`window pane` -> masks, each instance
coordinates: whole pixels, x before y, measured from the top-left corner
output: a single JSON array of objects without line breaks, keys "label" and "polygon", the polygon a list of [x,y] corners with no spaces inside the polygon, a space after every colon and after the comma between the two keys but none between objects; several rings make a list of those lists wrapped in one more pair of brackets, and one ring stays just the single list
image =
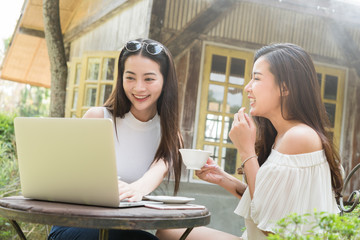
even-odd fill
[{"label": "window pane", "polygon": [[215,55],[213,55],[212,58],[212,62],[210,76],[210,80],[212,81],[225,82],[226,74],[226,62],[227,58],[223,56]]},{"label": "window pane", "polygon": [[78,90],[74,91],[73,96],[73,100],[72,109],[76,109],[77,105],[78,97],[78,91],[76,91]]},{"label": "window pane", "polygon": [[224,169],[227,173],[231,174],[235,174],[236,170],[236,160],[237,150],[232,148],[223,148],[222,154],[223,158],[222,160],[224,163]]},{"label": "window pane", "polygon": [[227,117],[227,115],[224,119],[224,125],[223,138],[223,142],[226,143],[232,143],[232,142],[229,137],[229,132],[231,129],[232,124],[233,120],[233,117]]},{"label": "window pane", "polygon": [[102,85],[101,88],[100,97],[100,101],[99,105],[103,105],[106,101],[110,95],[112,91],[112,87],[114,86],[110,85]]},{"label": "window pane", "polygon": [[222,116],[215,115],[211,114],[207,114],[206,121],[205,134],[205,141],[212,142],[220,142],[220,138],[222,123]]},{"label": "window pane", "polygon": [[210,157],[212,157],[215,162],[218,163],[219,148],[218,146],[208,145],[204,145],[204,150],[206,151],[210,151],[212,153]]},{"label": "window pane", "polygon": [[81,68],[81,64],[79,63],[76,64],[75,80],[75,85],[78,85],[80,81]]},{"label": "window pane", "polygon": [[115,58],[104,58],[103,67],[102,78],[103,80],[112,81],[114,80],[114,74]]},{"label": "window pane", "polygon": [[97,81],[99,76],[100,60],[99,58],[89,58],[88,61],[87,71],[87,75],[86,80],[95,81],[93,80]]},{"label": "window pane", "polygon": [[245,66],[245,60],[242,59],[232,58],[231,59],[230,74],[229,79],[229,83],[240,85],[244,85]]},{"label": "window pane", "polygon": [[325,83],[324,98],[327,99],[336,100],[337,91],[338,77],[329,75],[326,75],[325,78]]},{"label": "window pane", "polygon": [[228,89],[227,99],[226,112],[229,113],[236,113],[240,108],[242,104],[243,95],[242,90],[243,89],[230,87]]},{"label": "window pane", "polygon": [[213,84],[212,84],[209,85],[208,100],[208,110],[211,111],[221,112],[222,110],[222,106],[224,95],[224,88],[225,87]]},{"label": "window pane", "polygon": [[327,112],[330,122],[330,126],[333,128],[335,125],[335,119],[336,105],[334,104],[329,103],[325,103],[326,112]]},{"label": "window pane", "polygon": [[97,89],[95,88],[88,88],[86,92],[86,97],[85,106],[95,106],[96,100],[96,93]]}]

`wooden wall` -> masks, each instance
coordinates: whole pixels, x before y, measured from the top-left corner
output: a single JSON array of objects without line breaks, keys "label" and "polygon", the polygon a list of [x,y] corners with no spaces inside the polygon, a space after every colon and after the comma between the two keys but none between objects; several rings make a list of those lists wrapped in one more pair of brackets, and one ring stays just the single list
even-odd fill
[{"label": "wooden wall", "polygon": [[[121,50],[125,42],[132,39],[143,37],[148,37],[149,31],[151,12],[152,0],[133,0],[126,4],[119,5],[117,9],[114,9],[118,6],[114,4],[114,0],[107,0],[106,2],[112,6],[113,10],[109,10],[110,18],[107,14],[103,19],[99,17],[99,21],[90,25],[85,31],[78,30],[81,34],[76,35],[75,39],[71,40],[70,60],[73,57],[79,57],[86,51],[108,51]],[[75,21],[85,28],[88,25],[83,21],[89,17],[84,15],[81,22],[80,18]],[[75,30],[78,26],[74,22],[75,26],[70,26]],[[91,16],[95,15],[97,14],[93,12]]]},{"label": "wooden wall", "polygon": [[172,29],[173,31],[177,31],[182,29],[198,15],[202,11],[206,9],[213,1],[213,0],[171,0],[166,6],[164,26],[167,29]]},{"label": "wooden wall", "polygon": [[[292,11],[291,10],[272,7],[263,4],[239,1],[231,11],[226,13],[220,22],[205,35],[209,39],[223,39],[226,41],[232,40],[261,45],[265,45],[274,42],[291,42],[299,45],[303,47],[309,52],[314,55],[335,59],[338,61],[344,60],[344,56],[335,39],[331,30],[332,27],[324,17]],[[177,0],[173,1],[167,1],[166,10],[163,27],[163,32],[169,34],[180,30],[186,27],[196,17],[192,14],[183,14],[189,12],[194,13],[195,8],[197,13],[206,10],[213,1],[191,1],[190,5],[188,0]],[[343,26],[350,34],[360,49],[360,27]]]},{"label": "wooden wall", "polygon": [[[354,66],[360,65],[359,61],[348,57],[348,54],[344,53],[344,39],[338,38],[337,33],[324,17],[311,14],[306,14],[282,8],[278,8],[254,2],[223,0],[235,5],[231,9],[216,16],[219,20],[213,24],[204,27],[203,31],[199,31],[193,41],[184,49],[181,45],[177,51],[176,66],[179,77],[180,97],[180,103],[182,107],[182,117],[181,126],[184,136],[186,147],[191,147],[195,136],[198,92],[203,61],[202,57],[204,43],[221,44],[228,47],[242,48],[255,51],[261,46],[274,42],[292,42],[305,48],[318,63],[334,65],[348,70],[345,97],[341,147],[341,154],[345,161],[344,167],[347,172],[360,160],[360,129],[358,122],[360,122],[360,86],[359,71],[354,70]],[[202,16],[217,0],[131,0],[127,1],[105,0],[96,0],[94,5],[89,5],[86,0],[81,3],[69,27],[69,32],[64,35],[70,45],[70,58],[79,57],[86,51],[109,51],[119,50],[127,40],[142,37],[148,37],[152,30],[156,30],[157,40],[171,44],[178,34],[198,20],[198,16]],[[360,27],[356,25],[341,25],[355,46],[360,50]],[[154,16],[154,12],[162,14],[156,25],[150,22]],[[359,176],[353,184],[359,188]],[[99,20],[95,23],[85,19],[93,19],[94,17]],[[107,16],[103,18],[99,12]],[[97,13],[96,6],[100,7]],[[194,36],[191,31],[190,37]]]},{"label": "wooden wall", "polygon": [[[343,133],[343,140],[340,151],[343,162],[343,166],[347,175],[356,165],[360,163],[360,99],[360,79],[354,69],[348,71],[347,92],[345,98],[346,103],[343,118],[344,123],[343,124],[342,135]],[[348,187],[345,190],[347,195],[356,189],[360,189],[360,170],[352,177]]]},{"label": "wooden wall", "polygon": [[310,53],[331,58],[342,59],[343,57],[331,35],[327,24],[324,19],[313,15],[309,15],[287,10],[254,3],[240,2],[213,30],[208,33],[209,36],[220,37],[265,45],[274,42],[291,42],[299,45],[307,49]]},{"label": "wooden wall", "polygon": [[181,56],[176,62],[176,67],[178,76],[179,86],[179,99],[182,119],[181,120],[181,129],[184,140],[185,148],[192,148],[196,129],[195,122],[197,106],[197,99],[198,89],[200,85],[199,79],[200,75],[201,61],[201,50],[202,46],[200,41],[197,41],[190,50]]},{"label": "wooden wall", "polygon": [[[340,150],[346,174],[360,161],[360,107],[360,82],[359,73],[360,57],[349,57],[348,45],[353,48],[355,54],[360,48],[360,25],[337,23],[334,27],[334,23],[323,16],[303,13],[282,8],[278,8],[253,2],[240,1],[229,11],[222,14],[222,19],[208,31],[204,33],[200,32],[192,45],[182,51],[177,60],[177,66],[180,77],[180,93],[182,108],[182,129],[186,144],[190,147],[196,136],[195,128],[197,94],[200,84],[201,68],[203,62],[198,63],[203,55],[202,48],[204,44],[218,44],[230,47],[255,50],[264,45],[275,42],[291,42],[299,45],[306,49],[317,63],[341,68],[347,71],[346,85],[344,95],[343,124]],[[167,40],[178,31],[182,30],[196,20],[196,16],[183,14],[187,12],[205,12],[214,1],[187,1],[176,0],[167,2],[162,32],[162,37]],[[349,189],[360,189],[360,172],[354,178]],[[349,35],[344,37],[342,32],[337,31],[339,27]],[[195,5],[198,10],[194,11]]]}]

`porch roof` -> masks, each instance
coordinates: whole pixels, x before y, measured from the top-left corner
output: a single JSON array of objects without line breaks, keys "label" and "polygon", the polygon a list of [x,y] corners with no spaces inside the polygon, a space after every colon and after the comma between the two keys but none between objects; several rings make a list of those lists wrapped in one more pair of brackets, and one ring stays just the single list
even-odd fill
[{"label": "porch roof", "polygon": [[[24,5],[16,27],[14,31],[10,45],[5,55],[1,68],[1,78],[7,80],[30,84],[37,86],[50,87],[50,81],[51,77],[50,72],[50,64],[47,51],[46,42],[44,36],[44,30],[42,8],[42,0],[26,0]],[[77,4],[77,1],[67,0],[60,0],[60,17],[62,32],[64,33],[68,27],[71,21],[74,10]]]}]

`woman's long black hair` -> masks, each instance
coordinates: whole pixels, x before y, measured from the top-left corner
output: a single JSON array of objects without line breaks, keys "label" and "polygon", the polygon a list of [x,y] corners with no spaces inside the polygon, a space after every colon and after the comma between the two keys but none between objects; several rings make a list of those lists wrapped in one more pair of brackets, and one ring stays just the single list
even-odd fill
[{"label": "woman's long black hair", "polygon": [[[330,167],[332,182],[332,187],[337,196],[340,196],[343,185],[343,180],[341,174],[341,162],[339,154],[333,143],[332,138],[328,131],[330,125],[325,107],[321,100],[320,89],[315,68],[311,57],[300,47],[296,45],[288,43],[282,44],[275,44],[263,47],[256,52],[254,62],[261,57],[264,57],[270,65],[270,71],[275,77],[277,86],[286,86],[289,93],[285,100],[281,97],[281,109],[284,119],[300,121],[314,129],[320,137],[326,157]],[[273,125],[268,119],[261,117],[254,117],[258,129],[257,134],[256,151],[258,155],[259,164],[262,165],[266,160],[270,153],[276,137],[277,133]],[[281,87],[280,88],[281,96],[283,96]],[[286,112],[286,117],[283,113]]]},{"label": "woman's long black hair", "polygon": [[[141,49],[135,52],[131,52],[123,48],[120,54],[118,64],[118,76],[116,86],[109,98],[104,105],[112,114],[115,122],[116,117],[124,118],[125,114],[129,112],[131,107],[131,103],[125,93],[123,86],[123,78],[125,63],[130,56],[139,55],[150,59],[158,63],[164,80],[162,92],[157,102],[157,111],[160,117],[161,127],[161,138],[160,143],[154,158],[154,162],[158,161],[162,159],[166,162],[169,168],[169,175],[174,174],[175,181],[174,194],[176,194],[179,188],[180,182],[182,163],[182,158],[178,150],[184,146],[179,127],[178,85],[178,82],[172,55],[166,47],[156,41],[149,39],[136,39],[143,44]],[[153,55],[147,52],[144,46],[150,43],[156,43],[161,45],[163,49],[159,54]]]}]

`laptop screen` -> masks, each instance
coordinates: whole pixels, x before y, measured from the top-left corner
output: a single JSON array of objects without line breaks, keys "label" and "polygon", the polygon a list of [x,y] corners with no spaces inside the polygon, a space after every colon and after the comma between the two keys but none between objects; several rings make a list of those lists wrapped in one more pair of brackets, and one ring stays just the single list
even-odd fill
[{"label": "laptop screen", "polygon": [[15,133],[22,194],[26,197],[35,199],[75,203],[94,205],[118,207],[119,202],[116,163],[114,145],[113,124],[110,119],[86,119],[64,118],[29,118],[19,117],[14,120]]}]

